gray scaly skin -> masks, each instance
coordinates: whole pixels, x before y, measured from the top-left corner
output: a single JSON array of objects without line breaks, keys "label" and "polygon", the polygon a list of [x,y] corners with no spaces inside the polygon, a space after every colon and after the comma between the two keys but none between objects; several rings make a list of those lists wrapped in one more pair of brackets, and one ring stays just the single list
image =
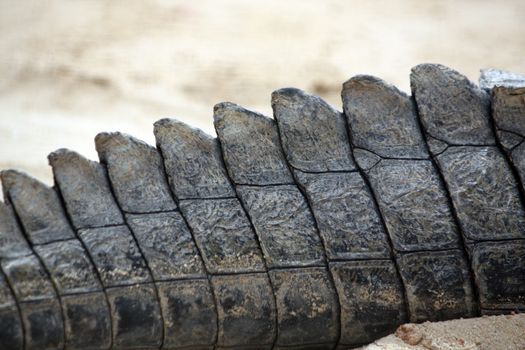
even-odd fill
[{"label": "gray scaly skin", "polygon": [[213,108],[217,139],[175,120],[163,119],[155,123],[156,148],[123,133],[100,133],[95,140],[100,163],[63,148],[48,156],[56,184],[51,188],[20,172],[10,169],[1,173],[5,202],[0,204],[0,349],[9,349],[344,349],[364,344],[393,331],[401,323],[525,311],[525,77],[494,70],[482,72],[480,89],[454,70],[438,65],[425,64],[413,68],[411,76],[412,97],[375,77],[359,75],[342,84],[343,113],[316,97],[290,87],[272,93],[274,120],[231,103],[220,103]]}]

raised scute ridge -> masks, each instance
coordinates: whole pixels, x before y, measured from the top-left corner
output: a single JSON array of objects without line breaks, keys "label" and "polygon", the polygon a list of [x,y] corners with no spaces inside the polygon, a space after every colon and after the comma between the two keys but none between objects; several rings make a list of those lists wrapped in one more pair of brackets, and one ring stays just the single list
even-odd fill
[{"label": "raised scute ridge", "polygon": [[64,199],[67,210],[75,228],[78,229],[92,227],[101,227],[111,225],[118,225],[124,223],[122,215],[113,197],[109,184],[106,172],[102,164],[87,159],[75,152],[65,149],[59,149],[48,156],[49,162],[53,169],[53,172],[56,183]]},{"label": "raised scute ridge", "polygon": [[[369,148],[380,156],[392,158],[381,160],[369,169],[362,169],[369,181],[391,240],[400,275],[404,283],[411,322],[440,319],[451,319],[462,315],[473,316],[475,309],[472,296],[472,284],[466,259],[460,245],[460,237],[457,225],[454,220],[446,192],[437,171],[429,157],[419,124],[415,107],[412,99],[394,87],[377,78],[368,76],[357,76],[345,83],[342,95],[354,147]],[[364,158],[370,158],[364,153]]]},{"label": "raised scute ridge", "polygon": [[488,94],[476,86],[464,76],[449,68],[438,64],[421,64],[411,69],[411,85],[417,104],[423,126],[428,135],[452,145],[493,145],[495,141],[490,126],[490,100]]},{"label": "raised scute ridge", "polygon": [[[278,122],[283,151],[292,169],[296,183],[306,198],[315,219],[315,223],[323,242],[329,269],[327,289],[333,283],[337,293],[338,307],[334,309],[339,315],[338,329],[334,327],[330,329],[315,327],[321,335],[310,330],[306,322],[296,333],[308,330],[308,336],[315,336],[320,339],[333,330],[337,330],[337,350],[374,340],[378,335],[378,329],[387,332],[394,329],[406,319],[404,298],[401,283],[392,260],[390,245],[369,188],[353,162],[344,115],[336,111],[319,97],[310,96],[299,90],[289,88],[281,90],[277,97],[274,92],[274,117]],[[312,172],[312,167],[299,170],[292,165],[297,155],[312,159],[320,165],[331,165],[321,172]],[[283,278],[294,280],[297,289],[301,291],[308,289],[307,276],[296,281],[291,274]],[[338,167],[333,161],[335,155],[351,161],[351,167]],[[371,294],[387,298],[381,302],[371,299]],[[329,325],[328,321],[319,319],[320,324]],[[373,273],[374,283],[368,283]]]},{"label": "raised scute ridge", "polygon": [[[516,266],[523,266],[523,256],[518,253],[524,245],[525,229],[525,214],[518,181],[509,159],[502,152],[500,144],[495,144],[490,117],[490,103],[487,92],[480,89],[463,76],[443,66],[431,65],[422,65],[413,69],[411,77],[411,85],[418,107],[423,128],[427,138],[436,136],[435,132],[440,132],[439,139],[449,145],[441,152],[431,151],[448,190],[472,265],[472,271],[478,291],[481,311],[493,313],[497,309],[521,309],[525,307],[521,292],[525,287],[525,281]],[[505,251],[510,252],[507,256],[500,253]]]},{"label": "raised scute ridge", "polygon": [[5,258],[13,258],[30,254],[31,251],[19,228],[11,206],[7,204],[0,202],[0,259]]},{"label": "raised scute ridge", "polygon": [[285,88],[272,92],[272,106],[275,118],[279,126],[282,143],[284,150],[292,167],[299,170],[307,172],[345,171],[356,170],[347,138],[346,125],[343,115],[317,96],[310,95],[301,90],[293,88]]},{"label": "raised scute ridge", "polygon": [[154,124],[154,132],[158,148],[161,152],[164,159],[164,163],[171,187],[176,196],[179,200],[188,199],[222,198],[236,196],[227,176],[222,160],[219,146],[217,140],[198,129],[193,128],[184,123],[170,119],[161,119]]},{"label": "raised scute ridge", "polygon": [[3,189],[6,195],[14,207],[32,244],[41,244],[76,237],[70,226],[56,191],[48,186],[24,173],[14,170],[1,171],[1,177]]},{"label": "raised scute ridge", "polygon": [[280,148],[276,147],[279,143],[278,132],[274,120],[232,103],[225,102],[214,106],[214,123],[221,145],[226,166],[233,181],[237,184],[254,185],[293,184],[293,179]]},{"label": "raised scute ridge", "polygon": [[[41,265],[36,263],[40,260],[45,268],[58,295],[56,300],[53,294],[46,299],[39,301],[40,306],[36,306],[32,300],[25,308],[25,317],[31,322],[26,327],[33,330],[34,334],[48,334],[39,341],[37,336],[28,335],[28,342],[45,343],[51,339],[57,339],[53,332],[62,331],[62,326],[50,323],[49,312],[54,313],[56,320],[61,313],[64,320],[65,348],[78,348],[89,342],[93,349],[106,348],[110,345],[110,323],[109,308],[98,277],[89,257],[81,243],[77,238],[70,225],[59,197],[55,189],[51,188],[23,173],[11,170],[2,173],[3,187],[6,193],[6,199],[13,204],[16,213],[36,255],[20,258],[11,262],[17,275],[41,276],[43,272]],[[43,282],[31,278],[28,283],[37,286],[36,294],[43,295]],[[14,283],[19,285],[24,282],[17,279]],[[27,264],[28,258],[32,258],[33,264]]]},{"label": "raised scute ridge", "polygon": [[106,164],[108,172],[116,198],[124,212],[141,213],[175,210],[177,207],[171,196],[170,190],[165,176],[161,156],[155,148],[131,136],[118,132],[112,133],[99,133],[95,139],[96,148],[102,163]]},{"label": "raised scute ridge", "polygon": [[[395,159],[384,159],[375,164],[371,170],[365,170],[368,176],[392,239],[393,246],[398,251],[410,251],[455,248],[459,248],[458,241],[459,235],[451,213],[447,197],[437,171],[430,160],[423,137],[419,128],[416,111],[412,99],[394,87],[377,78],[368,76],[356,76],[345,83],[342,92],[344,107],[348,120],[354,146],[375,152],[378,156],[391,157]],[[389,151],[383,152],[383,148]]]},{"label": "raised scute ridge", "polygon": [[497,135],[499,142],[521,178],[521,184],[525,184],[525,145],[523,141],[525,140],[525,76],[522,76],[503,71],[490,70],[488,71],[483,71],[480,80],[487,89],[491,89],[492,103],[492,114]]},{"label": "raised scute ridge", "polygon": [[[385,158],[428,158],[428,153],[418,123],[414,102],[410,97],[393,86],[376,77],[364,75],[359,75],[350,79],[343,84],[342,97],[346,115],[349,120],[350,127],[352,131],[352,142],[356,148],[364,149]],[[366,118],[360,116],[366,110]]]},{"label": "raised scute ridge", "polygon": [[313,217],[306,200],[296,185],[281,147],[278,129],[275,121],[231,103],[222,103],[215,106],[214,114],[215,125],[227,167],[240,199],[253,224],[266,259],[277,307],[277,335],[273,348],[278,350],[286,346],[290,349],[301,348],[307,344],[315,344],[316,348],[332,348],[339,337],[339,306],[335,289],[327,271],[324,251]]},{"label": "raised scute ridge", "polygon": [[[242,349],[256,344],[258,349],[269,349],[275,337],[275,304],[265,263],[251,224],[237,198],[223,163],[219,142],[199,130],[194,129],[180,122],[163,119],[155,125],[158,146],[162,149],[174,193],[178,197],[181,213],[187,222],[204,263],[214,297],[213,311],[216,312],[216,330],[211,324],[203,322],[206,318],[204,313],[194,320],[207,328],[209,335],[213,331],[216,337],[213,341],[219,349],[226,346],[233,349]],[[163,127],[164,134],[159,133],[159,124]],[[191,327],[192,320],[185,322]],[[191,333],[186,338],[191,341]]]}]

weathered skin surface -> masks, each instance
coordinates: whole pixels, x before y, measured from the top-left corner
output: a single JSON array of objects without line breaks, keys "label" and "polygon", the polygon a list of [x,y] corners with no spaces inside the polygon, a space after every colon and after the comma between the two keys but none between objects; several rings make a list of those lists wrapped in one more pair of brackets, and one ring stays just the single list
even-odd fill
[{"label": "weathered skin surface", "polygon": [[[388,85],[380,79],[372,76],[361,75],[352,78],[343,84],[342,98],[346,116],[348,120],[352,136],[352,143],[355,149],[362,149],[373,153],[383,158],[422,158],[428,158],[428,153],[418,124],[415,105],[412,99],[392,85]],[[369,100],[373,96],[373,103]]]},{"label": "weathered skin surface", "polygon": [[159,303],[158,304],[156,289],[153,284],[142,284],[123,287],[108,288],[107,293],[112,314],[114,342],[113,343],[116,348],[126,348],[143,347],[158,348],[162,341],[162,333],[163,325]]},{"label": "weathered skin surface", "polygon": [[291,185],[266,187],[242,186],[238,188],[240,198],[246,207],[261,241],[261,246],[267,258],[268,267],[280,267],[322,265],[324,261],[322,246],[314,225],[313,218],[303,197],[296,187]]},{"label": "weathered skin surface", "polygon": [[492,99],[492,113],[497,136],[500,143],[509,157],[517,171],[520,177],[522,187],[525,182],[525,148],[523,141],[525,138],[525,76],[522,76],[503,71],[491,70],[482,71],[480,79],[480,84],[486,89],[491,91]]},{"label": "weathered skin surface", "polygon": [[516,182],[501,152],[495,147],[475,147],[463,146],[450,148],[437,158],[448,185],[452,189],[451,196],[463,229],[464,234],[468,241],[477,241],[502,239],[525,238],[525,216],[520,200]]},{"label": "weathered skin surface", "polygon": [[[216,348],[240,349],[251,348],[270,349],[276,336],[276,310],[274,294],[267,271],[266,263],[258,241],[257,235],[231,183],[223,163],[218,141],[181,123],[165,120],[156,123],[155,130],[157,140],[166,160],[165,164],[173,191],[180,201],[179,205],[183,216],[188,223],[209,275],[214,297],[217,322],[215,337]],[[180,158],[181,150],[195,158],[189,163],[187,158]],[[173,143],[166,135],[178,138],[177,142]]]},{"label": "weathered skin surface", "polygon": [[3,324],[0,328],[0,338],[2,341],[3,348],[7,350],[14,350],[23,348],[24,333],[23,332],[19,311],[17,307],[16,301],[9,286],[6,281],[4,276],[0,273],[0,324]]},{"label": "weathered skin surface", "polygon": [[325,344],[336,344],[340,326],[338,318],[339,311],[336,292],[332,287],[328,273],[325,268],[306,268],[304,269],[287,269],[270,271],[270,276],[276,291],[276,300],[278,307],[278,318],[279,332],[277,344],[284,346],[300,344],[305,345],[310,343]]},{"label": "weathered skin surface", "polygon": [[484,242],[471,246],[473,262],[479,267],[475,271],[475,276],[478,281],[480,290],[480,302],[487,311],[494,310],[517,309],[523,310],[525,303],[525,292],[523,277],[525,274],[525,265],[523,261],[525,254],[525,242],[520,240],[505,242]]},{"label": "weathered skin surface", "polygon": [[154,132],[159,149],[162,153],[167,174],[171,187],[177,198],[181,200],[186,199],[222,198],[236,196],[229,180],[222,160],[220,147],[218,141],[200,130],[195,129],[177,120],[163,119],[156,122],[154,126]]},{"label": "weathered skin surface", "polygon": [[[330,268],[330,273],[341,301],[345,296],[357,291],[362,280],[352,280],[352,285],[347,284],[350,275],[343,275],[347,271],[353,271],[352,275],[368,276],[369,267],[352,260],[359,259],[382,259],[374,261],[379,265],[390,264],[390,269],[383,270],[392,275],[387,278],[377,279],[374,287],[362,286],[371,293],[390,293],[401,299],[390,307],[388,320],[377,325],[378,321],[372,317],[356,316],[355,311],[357,307],[369,310],[376,308],[376,302],[359,296],[352,302],[340,305],[340,332],[339,347],[354,345],[373,338],[380,327],[384,331],[390,331],[405,319],[403,294],[400,281],[395,268],[390,259],[392,254],[386,233],[370,190],[361,174],[357,170],[351,152],[344,115],[336,111],[319,98],[295,89],[282,89],[272,93],[272,105],[283,145],[289,143],[296,146],[283,147],[285,155],[290,163],[297,162],[307,165],[310,158],[322,165],[324,161],[332,163],[340,158],[344,159],[344,166],[328,167],[321,173],[313,166],[293,170],[295,180],[305,195],[313,213],[324,245]],[[337,261],[335,268],[331,261]]]},{"label": "weathered skin surface", "polygon": [[[13,324],[14,330],[5,329],[7,333],[6,343],[24,343],[26,349],[47,349],[62,348],[64,344],[64,320],[62,316],[61,304],[57,297],[57,293],[48,275],[37,256],[24,239],[23,233],[17,223],[14,213],[10,208],[8,197],[7,204],[1,204],[2,223],[0,237],[8,254],[3,254],[0,258],[0,267],[2,271],[3,282],[7,282],[11,292],[16,301],[20,324],[23,332],[22,339],[17,339],[16,323]],[[10,316],[14,316],[11,311]]]},{"label": "weathered skin surface", "polygon": [[[518,240],[505,243],[489,242],[472,247],[473,258],[480,266],[481,271],[477,274],[487,278],[480,278],[480,289],[484,292],[480,294],[481,303],[492,309],[512,309],[517,305],[521,307],[525,306],[525,284],[522,277],[525,273],[524,257],[525,253],[525,244],[523,240]],[[492,114],[497,137],[500,144],[511,161],[511,165],[520,176],[522,190],[525,182],[525,146],[522,142],[525,138],[525,76],[497,70],[482,71],[479,84],[485,89],[490,90],[492,98]],[[521,227],[514,230],[524,232]],[[524,237],[518,233],[517,237]]]},{"label": "weathered skin surface", "polygon": [[218,199],[216,200],[188,200],[181,203],[181,209],[185,216],[192,225],[195,239],[200,248],[205,263],[210,273],[266,272],[261,252],[251,225],[237,199]]},{"label": "weathered skin surface", "polygon": [[26,302],[52,298],[56,295],[52,285],[43,267],[34,254],[14,259],[2,261],[2,268],[14,290],[14,293],[18,300],[22,302]]},{"label": "weathered skin surface", "polygon": [[351,153],[350,146],[348,142],[344,117],[319,97],[309,95],[299,89],[287,88],[272,92],[272,105],[275,117],[279,127],[283,150],[291,166],[295,169],[307,172],[345,171],[351,171],[356,169]]},{"label": "weathered skin surface", "polygon": [[[46,298],[40,302],[31,301],[28,307],[20,305],[26,329],[30,331],[25,338],[29,348],[33,347],[37,349],[56,346],[57,336],[65,336],[65,346],[69,349],[83,349],[88,343],[91,349],[105,349],[111,345],[111,321],[106,297],[102,290],[102,285],[88,254],[71,227],[56,191],[42,183],[22,173],[14,171],[8,171],[2,173],[2,182],[5,196],[7,201],[15,204],[20,223],[30,242],[35,255],[31,251],[11,261],[27,280],[26,284],[40,288],[34,293]],[[10,227],[22,238],[22,232],[15,226]],[[18,281],[12,281],[13,285],[24,285]],[[19,297],[20,302],[25,301]],[[21,270],[22,266],[26,271]]]},{"label": "weathered skin surface", "polygon": [[[525,280],[518,273],[522,270],[516,270],[507,263],[502,263],[500,256],[501,250],[508,249],[506,240],[525,238],[525,215],[517,181],[506,158],[495,142],[490,123],[490,102],[489,95],[455,71],[439,65],[420,65],[412,69],[411,86],[416,100],[424,131],[428,136],[437,137],[448,145],[440,152],[431,149],[447,186],[470,256],[474,276],[479,295],[480,306],[484,311],[497,308],[512,309],[521,309],[525,306],[522,299],[517,295],[516,290],[525,290]],[[514,281],[511,288],[503,288],[497,274],[510,281]],[[516,255],[515,262],[519,267],[525,264],[524,255]]]},{"label": "weathered skin surface", "polygon": [[452,249],[459,247],[459,236],[457,228],[453,220],[450,208],[438,174],[430,161],[422,160],[397,160],[385,159],[367,173],[378,202],[393,243],[395,250],[399,252],[407,252],[419,250]]},{"label": "weathered skin surface", "polygon": [[89,259],[83,247],[79,241],[75,239],[65,241],[61,241],[34,247],[35,251],[39,255],[50,274],[58,290],[59,294],[65,295],[70,294],[92,292],[101,290],[101,285],[95,273],[94,268]]},{"label": "weathered skin surface", "polygon": [[[64,327],[60,303],[56,298],[35,301],[28,303],[20,302],[20,307],[21,315],[24,327],[25,337],[25,344],[27,349],[62,349],[64,346]],[[90,340],[84,338],[84,344]]]},{"label": "weathered skin surface", "polygon": [[313,211],[321,235],[325,243],[327,257],[331,260],[345,260],[383,258],[388,259],[391,254],[387,238],[369,191],[361,175],[357,172],[347,173],[327,173],[319,174],[305,173],[297,171],[296,174],[298,181],[304,188]]},{"label": "weathered skin surface", "polygon": [[[114,311],[114,335],[120,337],[119,346],[132,347],[138,344],[143,347],[157,347],[161,344],[166,347],[186,346],[196,344],[193,340],[201,338],[199,345],[213,344],[216,338],[217,326],[210,326],[212,319],[217,323],[217,312],[209,283],[207,274],[216,271],[208,255],[201,254],[195,232],[195,223],[185,210],[180,212],[171,191],[176,194],[180,193],[176,184],[188,184],[176,176],[171,176],[172,190],[169,186],[166,177],[163,159],[157,149],[129,136],[118,133],[109,134],[103,133],[96,137],[97,148],[101,162],[107,165],[110,184],[115,192],[118,204],[123,211],[134,212],[125,214],[125,221],[133,235],[126,235],[133,238],[137,241],[137,251],[134,250],[134,242],[130,239],[130,250],[124,255],[130,260],[133,271],[137,271],[140,264],[138,250],[144,258],[144,265],[156,283],[145,285],[129,301],[126,288],[116,292],[115,301],[110,297],[110,303]],[[138,313],[142,315],[130,324],[122,323],[123,316]],[[151,319],[153,329],[139,329],[141,322],[140,317]],[[212,213],[217,217],[224,214],[217,210]],[[185,289],[189,291],[178,295],[173,293]],[[160,132],[161,136],[168,131],[164,128]],[[187,200],[181,208],[187,209]],[[205,244],[203,248],[209,248],[210,244]],[[199,192],[189,197],[199,196]],[[208,331],[202,329],[207,325]]]},{"label": "weathered skin surface", "polygon": [[84,349],[88,343],[92,349],[108,349],[111,345],[111,317],[105,293],[101,291],[83,294],[76,294],[64,296],[61,299],[65,321],[64,328],[65,326],[66,347],[73,349]]},{"label": "weathered skin surface", "polygon": [[57,240],[63,240],[75,237],[64,211],[58,196],[55,190],[46,186],[42,183],[21,172],[11,170],[1,172],[2,184],[5,195],[9,198],[17,213],[23,225],[24,229],[29,239],[32,244],[41,244],[51,242]]},{"label": "weathered skin surface", "polygon": [[400,324],[406,321],[405,304],[401,282],[396,273],[396,268],[393,262],[388,260],[371,260],[369,261],[335,262],[330,264],[330,266],[338,293],[341,307],[341,336],[340,343],[348,346],[361,344],[373,341],[376,337],[390,333],[394,325]]},{"label": "weathered skin surface", "polygon": [[133,232],[152,271],[153,277],[156,281],[171,280],[181,278],[201,278],[206,276],[205,269],[196,246],[194,243],[190,232],[180,213],[176,212],[167,212],[165,213],[131,214],[126,214],[126,219],[130,228]]},{"label": "weathered skin surface", "polygon": [[123,217],[116,203],[111,191],[105,169],[101,164],[88,160],[75,152],[64,149],[62,149],[52,153],[48,156],[49,162],[53,169],[53,173],[57,184],[64,199],[65,206],[75,228],[78,229],[92,227],[101,227],[109,225],[118,225],[124,223]]},{"label": "weathered skin surface", "polygon": [[169,282],[158,283],[160,301],[163,311],[165,332],[164,347],[169,348],[188,347],[192,349],[207,349],[207,346],[213,347],[216,341],[217,331],[217,315],[214,301],[209,283],[207,279],[192,279]]},{"label": "weathered skin surface", "polygon": [[222,148],[225,164],[234,183],[238,185],[270,185],[293,184],[293,179],[279,146],[279,136],[274,121],[264,116],[245,109],[240,106],[230,103],[222,103],[214,106],[214,122],[218,137]]},{"label": "weathered skin surface", "polygon": [[463,253],[458,249],[444,251],[407,253],[399,256],[400,273],[405,283],[408,305],[412,321],[435,320],[451,319],[475,315],[476,301],[474,300],[468,265]]},{"label": "weathered skin surface", "polygon": [[246,274],[241,277],[235,276],[213,276],[212,282],[215,292],[219,322],[219,328],[217,345],[226,347],[237,346],[241,348],[247,345],[261,345],[261,348],[271,348],[276,335],[276,305],[272,296],[273,292],[266,272],[259,274]]},{"label": "weathered skin surface", "polygon": [[[163,169],[162,158],[156,149],[130,136],[120,133],[99,133],[95,139],[96,148],[101,162],[107,164],[108,175],[111,180],[116,198],[123,212],[140,213],[176,210],[176,205],[171,196]],[[134,159],[134,161],[121,162],[122,159]]]},{"label": "weathered skin surface", "polygon": [[[119,348],[144,348],[160,346],[164,337],[164,328],[157,287],[153,281],[153,275],[135,236],[127,223],[121,210],[122,204],[132,209],[137,195],[128,191],[121,191],[120,202],[113,196],[114,188],[127,182],[121,179],[128,177],[122,167],[115,167],[111,177],[107,173],[105,165],[88,160],[71,151],[61,150],[51,154],[49,158],[60,191],[63,195],[66,208],[74,224],[77,219],[78,235],[91,257],[105,291],[106,298],[110,309],[112,342],[113,346]],[[131,142],[133,150],[139,154],[147,150],[146,145],[118,134],[112,137],[121,138],[121,145],[126,140]],[[158,166],[151,166],[150,157],[138,157],[136,168],[145,169],[149,167],[161,171]],[[97,192],[106,192],[101,202],[89,202],[90,196]],[[68,186],[73,186],[86,195],[81,198],[74,198],[74,194],[68,190]],[[167,191],[165,184],[161,183],[155,191],[158,195],[162,190]],[[108,223],[100,219],[108,211],[111,219]],[[98,141],[104,140],[109,143],[112,136],[106,135]],[[149,188],[144,198],[151,200]],[[113,164],[110,157],[102,159]],[[99,152],[103,153],[104,147],[100,146]],[[78,221],[84,226],[79,227]],[[141,206],[135,206],[139,211]]]},{"label": "weathered skin surface", "polygon": [[[410,320],[416,322],[431,319],[449,319],[464,315],[475,315],[475,304],[472,298],[472,284],[460,242],[461,237],[453,217],[447,195],[439,175],[428,155],[427,148],[419,127],[414,101],[396,88],[375,77],[365,76],[356,76],[347,81],[343,86],[342,96],[354,147],[371,152],[381,158],[362,169],[369,181],[394,248],[395,257],[405,290]],[[361,154],[360,158],[367,158],[367,154]],[[426,279],[430,274],[435,280]]]},{"label": "weathered skin surface", "polygon": [[490,127],[490,98],[486,92],[478,88],[464,76],[444,66],[435,64],[422,64],[413,68],[411,74],[411,82],[412,92],[416,100],[420,118],[424,130],[427,135],[450,145],[492,145],[496,143]]},{"label": "weathered skin surface", "polygon": [[[236,186],[237,193],[251,220],[259,239],[269,271],[277,306],[277,338],[275,342],[276,349],[282,346],[304,346],[310,343],[316,343],[319,348],[332,344],[336,345],[340,328],[338,299],[332,277],[327,269],[326,254],[313,216],[308,203],[296,184],[281,146],[279,131],[275,121],[230,103],[225,103],[214,106],[214,121],[226,166],[233,182]],[[325,266],[313,269],[297,268],[307,266]],[[303,167],[307,163],[298,158]],[[293,289],[290,280],[297,283]],[[316,157],[315,152],[309,153]]]},{"label": "weathered skin surface", "polygon": [[107,287],[137,283],[151,282],[151,278],[148,273],[145,262],[141,255],[137,246],[130,233],[129,229],[125,225],[100,228],[83,229],[79,231],[79,235],[90,253],[93,257],[93,260],[101,276],[102,283]]},{"label": "weathered skin surface", "polygon": [[12,207],[8,204],[0,203],[0,258],[10,258],[27,255],[31,253],[28,243],[24,238],[17,223]]},{"label": "weathered skin surface", "polygon": [[458,73],[442,66],[426,64],[412,69],[413,98],[375,77],[357,76],[343,84],[343,114],[319,98],[292,87],[272,93],[273,120],[231,103],[219,103],[213,110],[218,139],[177,121],[164,119],[155,123],[156,148],[123,133],[101,133],[94,139],[101,163],[91,161],[65,148],[49,155],[56,181],[52,189],[27,175],[10,169],[1,173],[5,202],[0,204],[0,349],[48,349],[295,350],[344,349],[369,342],[391,331],[409,319],[418,322],[525,310],[525,217],[523,187],[525,118],[523,77],[499,71],[485,72],[481,79],[482,91]]}]

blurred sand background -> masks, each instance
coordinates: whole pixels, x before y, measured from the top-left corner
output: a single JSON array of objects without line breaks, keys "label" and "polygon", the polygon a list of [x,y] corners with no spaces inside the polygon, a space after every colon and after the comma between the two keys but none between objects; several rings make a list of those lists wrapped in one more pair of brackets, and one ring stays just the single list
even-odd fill
[{"label": "blurred sand background", "polygon": [[174,117],[213,133],[212,110],[214,104],[221,101],[232,101],[270,115],[270,93],[279,87],[294,86],[318,94],[340,109],[339,93],[342,82],[358,73],[375,74],[409,92],[409,73],[412,66],[424,62],[438,62],[451,66],[477,81],[479,68],[495,67],[525,73],[525,1],[521,0],[438,0],[370,1],[322,0],[178,1],[156,0],[147,1],[43,0],[0,0],[0,169],[14,167],[28,172],[48,183],[53,182],[46,158],[48,153],[60,147],[75,149],[92,159],[97,159],[92,140],[97,132],[118,130],[132,134],[153,144],[152,123],[162,117]]}]

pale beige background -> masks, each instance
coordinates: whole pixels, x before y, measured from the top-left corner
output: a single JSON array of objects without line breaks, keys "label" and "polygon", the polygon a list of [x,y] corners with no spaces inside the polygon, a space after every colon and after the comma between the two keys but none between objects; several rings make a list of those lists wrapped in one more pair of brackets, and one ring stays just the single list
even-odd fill
[{"label": "pale beige background", "polygon": [[284,86],[295,86],[320,95],[338,108],[340,87],[343,81],[358,73],[375,74],[409,92],[408,75],[412,66],[422,62],[438,62],[451,66],[477,81],[479,68],[494,67],[525,73],[525,0],[465,0],[344,1],[328,0],[261,1],[188,1],[0,0],[0,168],[15,167],[29,172],[48,183],[52,181],[46,158],[48,153],[60,147],[72,148],[96,160],[92,138],[100,131],[121,130],[153,143],[152,123],[161,117],[173,116],[212,133],[212,106],[219,101],[230,100],[267,114],[271,113],[269,101],[271,91]]}]

